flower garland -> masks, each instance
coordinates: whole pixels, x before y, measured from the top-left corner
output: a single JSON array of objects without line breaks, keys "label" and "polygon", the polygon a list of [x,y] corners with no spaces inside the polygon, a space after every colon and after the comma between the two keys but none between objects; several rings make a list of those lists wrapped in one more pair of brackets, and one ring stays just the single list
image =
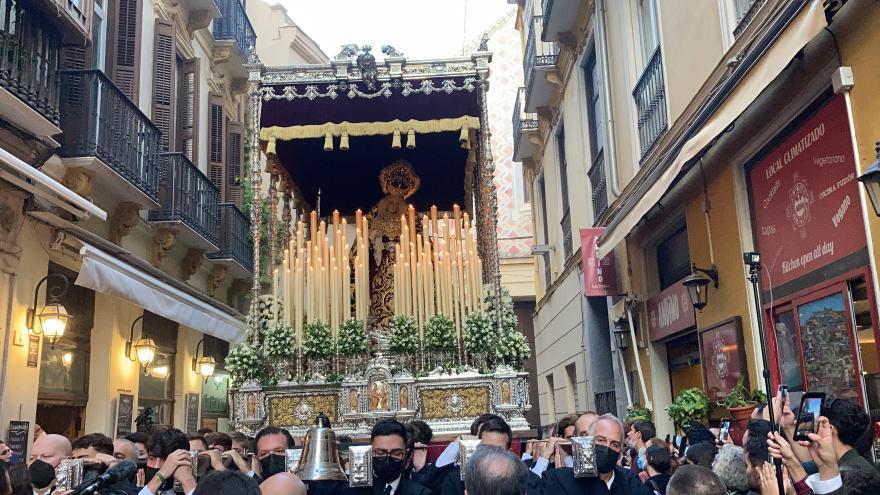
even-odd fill
[{"label": "flower garland", "polygon": [[340,326],[337,342],[337,346],[340,354],[346,357],[351,357],[366,354],[367,350],[367,339],[364,322],[356,319],[350,319],[343,322]]},{"label": "flower garland", "polygon": [[389,327],[389,349],[392,353],[403,354],[413,354],[417,352],[419,345],[417,324],[415,318],[409,315],[396,315],[390,320]]},{"label": "flower garland", "polygon": [[531,355],[531,349],[528,341],[525,336],[514,328],[506,331],[498,341],[496,347],[495,353],[497,358],[516,367],[521,367],[521,363]]},{"label": "flower garland", "polygon": [[455,331],[455,326],[453,321],[444,315],[440,314],[436,314],[428,319],[424,328],[426,348],[431,351],[448,351],[456,348]]},{"label": "flower garland", "polygon": [[234,383],[240,383],[250,379],[259,378],[263,370],[261,357],[259,351],[255,348],[247,343],[242,343],[232,348],[229,352],[225,360],[225,369],[232,375]]},{"label": "flower garland", "polygon": [[263,355],[268,358],[287,358],[294,355],[295,347],[295,341],[292,330],[289,325],[279,321],[272,325],[265,331],[262,344]]},{"label": "flower garland", "polygon": [[465,349],[470,353],[488,353],[492,352],[497,336],[493,320],[490,315],[482,311],[474,311],[465,318],[464,327],[464,341]]},{"label": "flower garland", "polygon": [[333,355],[333,342],[330,328],[328,323],[319,320],[307,324],[304,329],[302,348],[303,356],[308,359],[327,359]]}]

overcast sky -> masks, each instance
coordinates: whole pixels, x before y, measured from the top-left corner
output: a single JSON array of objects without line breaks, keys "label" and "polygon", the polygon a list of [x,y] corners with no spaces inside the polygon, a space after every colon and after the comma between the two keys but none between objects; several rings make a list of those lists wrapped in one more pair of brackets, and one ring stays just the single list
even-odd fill
[{"label": "overcast sky", "polygon": [[382,45],[390,44],[409,58],[436,58],[460,55],[463,44],[469,44],[509,10],[517,8],[503,0],[309,0],[277,0],[288,9],[289,16],[315,41],[331,59],[340,51],[340,46],[346,44],[370,44],[378,58],[382,58],[380,49]]}]

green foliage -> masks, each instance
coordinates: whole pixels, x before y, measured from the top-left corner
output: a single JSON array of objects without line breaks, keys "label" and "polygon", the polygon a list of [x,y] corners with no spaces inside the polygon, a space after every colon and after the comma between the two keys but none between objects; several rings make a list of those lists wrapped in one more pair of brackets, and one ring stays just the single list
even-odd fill
[{"label": "green foliage", "polygon": [[389,321],[389,349],[392,353],[401,354],[413,354],[417,352],[419,348],[417,323],[413,317],[408,315],[396,315]]},{"label": "green foliage", "polygon": [[710,415],[711,409],[709,402],[702,389],[695,387],[682,390],[669,407],[665,408],[674,422],[677,428],[686,429],[690,426],[691,421],[701,422]]},{"label": "green foliage", "polygon": [[364,322],[356,319],[349,319],[340,325],[337,343],[338,350],[341,355],[347,357],[359,356],[367,353],[367,337]]},{"label": "green foliage", "polygon": [[268,330],[264,333],[262,344],[263,355],[268,358],[286,358],[294,355],[295,345],[295,341],[292,329],[285,323],[279,321],[269,326]]},{"label": "green foliage", "polygon": [[636,405],[635,405],[628,408],[626,414],[623,419],[625,423],[630,423],[641,420],[652,420],[652,413],[650,409]]},{"label": "green foliage", "polygon": [[767,394],[759,389],[753,389],[751,393],[751,400],[757,403],[766,404],[768,403],[768,399]]},{"label": "green foliage", "polygon": [[497,343],[495,353],[498,359],[519,369],[522,369],[522,362],[531,356],[531,349],[528,341],[525,336],[513,327],[504,331]]},{"label": "green foliage", "polygon": [[723,406],[729,409],[734,408],[745,407],[751,405],[751,400],[752,396],[746,388],[744,384],[744,377],[741,375],[738,379],[736,384],[723,402]]},{"label": "green foliage", "polygon": [[333,354],[333,343],[332,336],[329,324],[323,321],[314,321],[306,325],[304,329],[302,349],[303,349],[303,356],[307,359],[329,359]]},{"label": "green foliage", "polygon": [[470,353],[491,353],[494,349],[497,338],[496,328],[490,315],[482,311],[474,311],[465,318],[464,327],[464,341],[465,349]]},{"label": "green foliage", "polygon": [[440,314],[436,314],[428,319],[424,328],[426,350],[433,351],[444,352],[454,350],[456,346],[455,325],[453,321],[444,315]]}]

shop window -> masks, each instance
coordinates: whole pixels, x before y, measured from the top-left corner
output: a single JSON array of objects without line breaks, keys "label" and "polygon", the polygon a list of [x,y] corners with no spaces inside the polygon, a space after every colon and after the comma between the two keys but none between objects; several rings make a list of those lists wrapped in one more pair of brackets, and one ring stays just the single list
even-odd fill
[{"label": "shop window", "polygon": [[660,289],[663,290],[678,282],[683,278],[690,274],[690,258],[688,242],[687,229],[683,226],[656,246],[656,258],[660,285]]},{"label": "shop window", "polygon": [[142,415],[149,408],[148,414],[151,418],[154,424],[168,425],[172,424],[174,399],[174,374],[177,343],[178,324],[153,313],[145,310],[143,322],[143,337],[153,339],[157,346],[157,351],[154,363],[147,375],[141,374],[139,379],[138,408],[138,416]]},{"label": "shop window", "polygon": [[804,386],[801,366],[802,358],[799,344],[800,340],[794,320],[794,312],[791,306],[778,310],[774,316],[774,329],[776,341],[777,361],[782,383],[786,384],[792,392],[804,392]]},{"label": "shop window", "polygon": [[672,398],[676,397],[682,390],[693,387],[703,388],[702,373],[698,336],[696,332],[692,332],[666,342],[667,356],[667,363],[671,384]]},{"label": "shop window", "polygon": [[225,359],[229,351],[229,343],[209,335],[205,335],[204,348],[204,355],[213,357],[217,364],[214,375],[202,384],[202,425],[206,424],[206,419],[228,417],[228,403],[227,395],[229,376],[225,369]]},{"label": "shop window", "polygon": [[860,353],[861,369],[865,384],[865,392],[873,423],[880,419],[880,359],[878,359],[878,351],[876,339],[876,330],[872,316],[872,304],[867,287],[863,279],[852,284],[851,292],[852,296],[858,346]]},{"label": "shop window", "polygon": [[852,334],[850,327],[848,307],[844,292],[835,292],[809,302],[799,305],[797,309],[801,331],[805,375],[807,388],[812,391],[821,391],[831,396],[857,400],[853,357]]}]

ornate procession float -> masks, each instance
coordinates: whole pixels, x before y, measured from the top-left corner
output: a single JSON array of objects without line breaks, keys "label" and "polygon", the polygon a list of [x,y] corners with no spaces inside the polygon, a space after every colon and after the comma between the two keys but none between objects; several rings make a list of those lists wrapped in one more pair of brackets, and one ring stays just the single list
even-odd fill
[{"label": "ornate procession float", "polygon": [[[475,416],[491,412],[505,417],[516,432],[529,429],[523,413],[529,410],[527,374],[520,367],[530,348],[517,329],[511,299],[502,288],[496,237],[496,201],[486,101],[491,56],[484,43],[469,57],[421,61],[409,60],[389,46],[383,46],[384,60],[379,64],[368,46],[347,46],[330,64],[266,68],[253,53],[249,67],[250,185],[254,191],[269,191],[265,204],[257,193],[250,203],[256,270],[247,339],[232,349],[225,363],[233,378],[229,402],[234,429],[252,433],[267,425],[287,428],[295,435],[303,435],[320,412],[326,413],[338,433],[366,437],[375,421],[390,417],[425,420],[440,435],[466,432]],[[261,283],[261,258],[271,283]],[[269,239],[261,256],[260,237]],[[263,174],[271,177],[264,189]]]}]

